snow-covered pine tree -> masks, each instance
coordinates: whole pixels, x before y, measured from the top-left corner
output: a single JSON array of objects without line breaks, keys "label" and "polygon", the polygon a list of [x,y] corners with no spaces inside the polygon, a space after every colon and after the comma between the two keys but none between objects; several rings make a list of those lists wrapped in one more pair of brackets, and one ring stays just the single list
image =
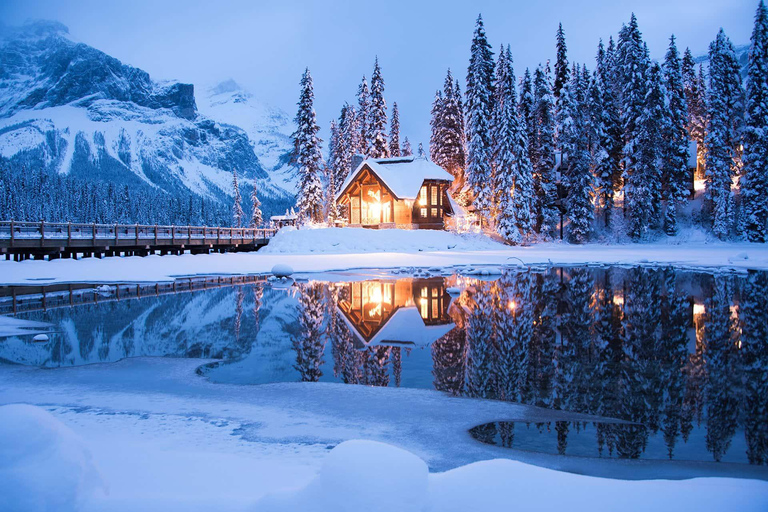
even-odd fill
[{"label": "snow-covered pine tree", "polygon": [[237,172],[235,169],[233,172],[233,208],[232,212],[233,218],[233,227],[241,227],[244,215],[242,207],[242,199],[239,188],[237,176]]},{"label": "snow-covered pine tree", "polygon": [[528,157],[527,136],[517,111],[516,78],[513,71],[511,51],[509,47],[500,49],[494,85],[495,99],[493,122],[493,160],[494,168],[493,197],[498,202],[495,206],[497,231],[506,240],[513,244],[520,244],[531,232],[531,202],[533,195],[532,168]]},{"label": "snow-covered pine tree", "polygon": [[402,155],[405,156],[412,156],[413,154],[411,144],[407,136],[406,136],[403,143]]},{"label": "snow-covered pine tree", "polygon": [[667,107],[666,111],[668,123],[662,135],[664,146],[662,153],[662,184],[666,199],[666,207],[664,221],[664,228],[666,233],[671,236],[677,233],[677,208],[686,202],[689,193],[688,156],[688,134],[687,130],[688,116],[686,98],[682,77],[681,62],[673,34],[670,38],[670,42],[663,66],[665,88],[667,93]]},{"label": "snow-covered pine tree", "polygon": [[399,110],[396,102],[393,102],[391,123],[390,130],[389,152],[391,157],[401,157],[400,140],[400,133]]},{"label": "snow-covered pine tree", "polygon": [[546,70],[540,65],[534,73],[534,111],[536,131],[534,139],[529,141],[534,156],[532,160],[534,172],[534,186],[535,198],[534,207],[537,230],[548,240],[554,239],[558,221],[558,212],[553,203],[557,198],[555,167],[556,162],[555,145],[555,126],[554,103],[551,87],[551,83],[547,66]]},{"label": "snow-covered pine tree", "polygon": [[360,132],[357,112],[354,106],[345,103],[341,112],[338,125],[339,133],[338,165],[336,169],[335,183],[338,193],[338,188],[342,185],[351,171],[352,161],[355,154],[360,153]]},{"label": "snow-covered pine tree", "polygon": [[330,134],[328,147],[329,153],[327,164],[325,168],[325,206],[326,216],[329,222],[333,223],[339,216],[337,205],[336,207],[335,196],[336,190],[339,185],[335,182],[337,174],[341,174],[339,170],[342,158],[341,154],[342,150],[342,139],[338,124],[335,119],[331,119]]},{"label": "snow-covered pine tree", "polygon": [[357,117],[357,121],[359,132],[358,144],[356,149],[361,154],[368,155],[371,147],[371,141],[368,137],[370,132],[369,128],[370,124],[370,103],[371,105],[370,93],[367,80],[364,74],[358,89],[357,96],[358,102]]},{"label": "snow-covered pine tree", "polygon": [[567,49],[564,31],[561,23],[560,22],[556,35],[556,61],[554,67],[554,79],[553,94],[557,100],[560,96],[563,89],[567,84],[569,78],[570,70],[567,55]]},{"label": "snow-covered pine tree", "polygon": [[252,208],[250,220],[249,225],[250,228],[257,228],[261,226],[263,222],[261,207],[261,202],[258,197],[257,190],[257,184],[254,179],[251,195],[251,200]]},{"label": "snow-covered pine tree", "polygon": [[492,146],[490,122],[493,110],[493,81],[494,65],[491,47],[487,40],[481,16],[478,16],[471,47],[471,56],[467,74],[466,107],[468,145],[466,179],[474,198],[474,203],[480,215],[487,213],[491,199],[490,183],[492,174],[491,167],[491,152]]},{"label": "snow-covered pine tree", "polygon": [[664,147],[664,134],[670,132],[668,113],[666,106],[666,96],[661,68],[657,63],[651,63],[646,73],[646,92],[643,109],[637,124],[637,136],[635,140],[634,166],[628,176],[627,183],[633,193],[628,197],[629,233],[634,239],[640,238],[651,229],[661,227],[661,171],[663,167]]},{"label": "snow-covered pine tree", "polygon": [[706,173],[707,197],[713,213],[713,232],[719,239],[725,239],[730,235],[735,219],[734,205],[731,188],[736,173],[738,154],[741,141],[743,118],[743,93],[741,83],[740,69],[732,44],[721,28],[716,39],[711,43],[709,52],[710,68],[709,74],[710,80],[708,104],[708,128],[705,136],[706,152]]},{"label": "snow-covered pine tree", "polygon": [[535,157],[534,150],[534,142],[536,138],[535,104],[533,92],[533,80],[530,72],[527,67],[521,81],[521,88],[518,109],[519,115],[524,127],[529,144],[528,147],[528,156],[533,166]]},{"label": "snow-covered pine tree", "polygon": [[427,159],[427,154],[424,149],[423,145],[424,144],[420,142],[417,149],[417,157],[420,158]]},{"label": "snow-covered pine tree", "polygon": [[295,161],[298,167],[299,188],[297,200],[300,220],[318,222],[322,221],[323,199],[322,183],[320,178],[323,166],[323,162],[318,134],[319,130],[313,105],[314,96],[312,79],[308,67],[304,73],[300,82],[301,92],[297,113],[295,120],[297,128],[293,135]]},{"label": "snow-covered pine tree", "polygon": [[368,129],[368,140],[370,144],[370,149],[369,153],[372,158],[387,158],[389,155],[389,150],[386,131],[387,123],[387,119],[386,102],[384,96],[384,83],[377,57],[376,59],[371,80],[370,111]]},{"label": "snow-covered pine tree", "polygon": [[453,77],[449,68],[444,82],[441,105],[438,114],[439,118],[437,123],[440,129],[440,141],[438,145],[439,160],[432,159],[454,176],[456,180],[453,185],[459,190],[463,185],[464,181],[465,153],[464,115],[462,109],[461,94],[458,82]]},{"label": "snow-covered pine tree", "polygon": [[751,40],[752,45],[750,49],[746,90],[746,110],[743,148],[744,174],[740,182],[742,194],[742,232],[750,242],[766,242],[768,238],[768,12],[765,3],[761,0],[755,16],[755,22]]},{"label": "snow-covered pine tree", "polygon": [[[651,204],[651,184],[644,172],[647,168],[640,168],[641,153],[644,148],[640,140],[641,128],[640,120],[645,112],[645,104],[648,91],[647,72],[650,62],[634,12],[628,25],[624,25],[620,31],[617,48],[616,77],[620,88],[619,93],[621,109],[621,121],[624,140],[623,158],[624,210],[630,217],[629,235],[637,239],[647,230],[654,205]],[[655,162],[649,161],[645,165],[651,165]]]},{"label": "snow-covered pine tree", "polygon": [[589,76],[585,67],[575,66],[571,77],[561,94],[562,120],[562,139],[563,157],[566,168],[564,182],[567,190],[566,205],[568,223],[568,238],[574,243],[583,243],[589,240],[594,212],[592,201],[593,185],[593,178],[590,166],[589,141],[587,98]]},{"label": "snow-covered pine tree", "polygon": [[706,93],[706,85],[703,78],[703,67],[699,67],[699,73],[697,76],[696,64],[690,49],[686,48],[682,59],[681,68],[682,77],[688,111],[687,128],[690,139],[697,141],[697,160],[702,160],[705,153],[704,139],[707,120]]},{"label": "snow-covered pine tree", "polygon": [[430,124],[431,129],[429,146],[430,156],[432,161],[442,166],[442,157],[443,151],[442,147],[444,138],[442,121],[443,99],[442,92],[437,90],[432,104]]}]

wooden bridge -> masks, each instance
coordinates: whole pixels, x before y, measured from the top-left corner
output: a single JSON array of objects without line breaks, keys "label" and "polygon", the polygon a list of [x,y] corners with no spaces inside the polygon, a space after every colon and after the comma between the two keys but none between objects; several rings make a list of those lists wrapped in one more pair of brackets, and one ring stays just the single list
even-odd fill
[{"label": "wooden bridge", "polygon": [[102,224],[0,221],[0,254],[4,254],[7,260],[44,259],[91,257],[147,255],[154,254],[181,254],[188,251],[194,254],[205,254],[210,252],[253,251],[267,244],[277,230],[268,228],[238,228],[216,227]]}]

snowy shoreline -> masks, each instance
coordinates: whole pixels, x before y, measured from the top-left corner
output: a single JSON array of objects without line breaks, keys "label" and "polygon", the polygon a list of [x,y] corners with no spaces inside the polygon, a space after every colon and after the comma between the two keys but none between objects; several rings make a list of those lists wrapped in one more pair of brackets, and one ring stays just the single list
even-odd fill
[{"label": "snowy shoreline", "polygon": [[435,231],[374,230],[347,228],[281,231],[268,247],[254,253],[238,253],[172,256],[118,257],[95,259],[14,262],[0,260],[0,285],[42,285],[48,283],[83,282],[90,283],[168,281],[180,276],[242,274],[266,274],[277,264],[287,264],[300,273],[408,267],[449,267],[459,265],[619,265],[673,266],[678,268],[729,271],[768,270],[768,244],[709,242],[697,238],[640,244],[598,244],[572,245],[560,243],[546,243],[523,247],[506,246],[477,235],[464,236]]}]

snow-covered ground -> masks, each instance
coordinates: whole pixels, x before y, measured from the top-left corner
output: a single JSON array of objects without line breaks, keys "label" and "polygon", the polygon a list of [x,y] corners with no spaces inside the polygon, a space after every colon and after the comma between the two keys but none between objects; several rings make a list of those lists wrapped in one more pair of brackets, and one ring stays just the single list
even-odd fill
[{"label": "snow-covered ground", "polygon": [[[103,511],[250,510],[263,496],[278,492],[254,510],[352,510],[351,505],[368,503],[384,481],[390,497],[380,503],[402,505],[387,510],[405,510],[402,497],[412,496],[410,503],[425,505],[411,510],[488,510],[519,504],[522,510],[552,510],[566,506],[572,510],[765,510],[768,505],[768,484],[765,469],[754,466],[705,463],[594,460],[529,453],[480,444],[470,437],[466,428],[493,419],[551,420],[556,412],[503,402],[453,398],[434,391],[310,383],[240,386],[210,383],[195,373],[199,360],[137,358],[110,364],[56,370],[0,365],[0,404],[27,403],[43,407],[80,439],[75,446],[87,449],[100,478],[86,480],[97,488],[83,510]],[[363,443],[330,451],[336,444],[357,438],[397,445],[415,455]],[[293,507],[309,500],[315,504],[314,508]],[[7,490],[0,479],[0,499]],[[711,477],[677,480],[691,475]],[[589,473],[591,477],[560,472]],[[723,477],[737,472],[742,478]],[[511,457],[518,461],[493,459]]]},{"label": "snow-covered ground", "polygon": [[604,245],[600,244],[574,245],[558,243],[539,244],[527,247],[509,247],[477,235],[459,235],[440,231],[373,230],[357,228],[326,228],[320,229],[283,230],[262,250],[252,253],[140,257],[18,262],[0,261],[0,284],[20,284],[61,282],[163,281],[178,275],[268,273],[276,263],[288,264],[298,272],[314,272],[356,268],[445,267],[454,265],[583,264],[620,264],[674,265],[680,267],[732,269],[768,269],[768,244],[726,243],[707,240],[700,237],[681,237],[653,243]]}]

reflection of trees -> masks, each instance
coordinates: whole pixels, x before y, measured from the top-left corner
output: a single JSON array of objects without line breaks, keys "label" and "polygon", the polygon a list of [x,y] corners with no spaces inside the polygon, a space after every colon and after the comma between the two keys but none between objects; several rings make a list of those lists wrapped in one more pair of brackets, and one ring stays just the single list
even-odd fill
[{"label": "reflection of trees", "polygon": [[457,327],[450,331],[433,343],[432,348],[433,367],[432,372],[434,378],[433,383],[435,389],[459,396],[464,385],[464,378],[466,355],[466,341],[465,330]]},{"label": "reflection of trees", "polygon": [[321,367],[324,362],[322,358],[325,350],[325,341],[322,330],[323,318],[323,293],[324,285],[320,283],[308,283],[300,286],[298,323],[300,328],[293,340],[293,347],[296,353],[296,362],[294,366],[299,372],[302,381],[317,382],[322,375]]},{"label": "reflection of trees", "polygon": [[705,331],[706,345],[706,358],[709,376],[706,395],[707,403],[707,427],[706,444],[716,461],[720,461],[729,448],[737,426],[738,417],[740,378],[737,343],[731,310],[732,281],[730,277],[716,276],[714,280],[712,295],[707,304],[707,319]]},{"label": "reflection of trees", "polygon": [[[734,303],[734,278],[682,275],[671,269],[594,270],[572,267],[563,272],[526,273],[507,272],[495,283],[476,283],[468,293],[466,321],[433,346],[435,385],[437,389],[462,390],[468,396],[510,400],[557,409],[626,419],[639,425],[595,425],[598,451],[632,459],[643,454],[651,434],[661,433],[671,459],[679,439],[687,440],[697,418],[704,418],[707,429],[707,446],[716,461],[724,457],[742,417],[751,463],[768,463],[768,378],[765,370],[768,365],[768,308],[763,307],[768,291],[768,273],[753,273],[744,284],[739,305]],[[580,422],[554,422],[559,451],[566,452],[568,432],[583,428]],[[494,431],[504,445],[511,445],[515,432],[499,423]],[[692,309],[691,289],[709,283],[704,289],[709,298]],[[451,369],[462,366],[454,355],[466,352],[463,389]],[[695,353],[689,354],[688,347],[693,338],[691,327],[696,329]],[[466,348],[460,346],[464,332]]]},{"label": "reflection of trees", "polygon": [[753,464],[768,464],[768,308],[765,303],[768,296],[768,272],[751,272],[743,286],[740,308],[741,351],[743,359],[743,367],[745,379],[744,400],[745,435],[747,446],[748,461]]}]

